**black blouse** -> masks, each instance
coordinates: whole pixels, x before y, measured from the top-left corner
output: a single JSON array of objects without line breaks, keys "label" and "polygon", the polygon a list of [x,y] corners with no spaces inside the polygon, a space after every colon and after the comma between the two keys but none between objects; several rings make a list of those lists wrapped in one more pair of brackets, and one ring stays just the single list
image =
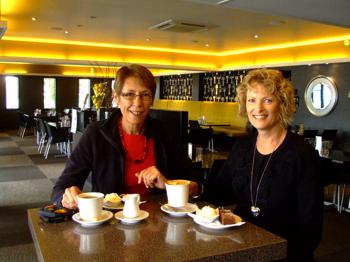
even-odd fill
[{"label": "black blouse", "polygon": [[[273,154],[267,167],[259,189],[257,205],[261,209],[259,216],[254,217],[251,212],[251,202],[250,182],[251,172],[256,136],[238,139],[231,151],[229,158],[224,165],[215,179],[211,180],[204,193],[204,199],[219,206],[230,204],[238,204],[235,212],[243,218],[276,234],[288,240],[288,258],[293,260],[300,259],[311,259],[313,251],[319,242],[321,237],[323,214],[323,193],[322,178],[319,171],[318,157],[316,151],[298,135],[288,132],[284,141]],[[258,178],[257,173],[261,175],[269,156],[261,156],[257,151],[253,179],[253,195],[255,196]]]}]

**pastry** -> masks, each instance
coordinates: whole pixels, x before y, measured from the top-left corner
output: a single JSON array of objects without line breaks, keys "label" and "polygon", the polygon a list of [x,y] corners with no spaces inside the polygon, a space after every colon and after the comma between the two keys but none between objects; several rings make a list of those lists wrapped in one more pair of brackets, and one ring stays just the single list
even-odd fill
[{"label": "pastry", "polygon": [[238,216],[237,216],[233,214],[231,210],[227,209],[219,209],[219,220],[221,224],[226,225],[231,224],[235,224],[242,221],[241,220]]}]

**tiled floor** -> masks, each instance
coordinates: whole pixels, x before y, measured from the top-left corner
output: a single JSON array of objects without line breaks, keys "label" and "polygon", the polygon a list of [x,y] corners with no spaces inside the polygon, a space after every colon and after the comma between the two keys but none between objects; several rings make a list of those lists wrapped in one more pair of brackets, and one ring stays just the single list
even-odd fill
[{"label": "tiled floor", "polygon": [[54,148],[50,149],[50,154],[48,159],[44,159],[43,155],[38,153],[37,148],[36,141],[33,136],[26,136],[24,139],[17,137],[15,131],[11,131],[6,133],[0,133],[0,261],[37,261],[35,250],[32,241],[27,224],[26,210],[29,208],[38,207],[50,201],[50,195],[54,182],[61,173],[64,167],[67,158],[55,157],[55,154],[60,154]]},{"label": "tiled floor", "polygon": [[[52,149],[47,160],[37,152],[36,140],[33,136],[22,138],[17,137],[15,131],[5,133],[0,131],[0,261],[10,262],[15,261],[37,261],[35,250],[32,241],[27,224],[26,210],[29,208],[38,207],[49,201],[51,192],[53,185],[65,166],[66,158],[60,157],[55,157],[56,152]],[[324,262],[329,261],[333,262],[344,261],[350,261],[350,214],[344,212],[341,214],[337,213],[334,208],[326,208],[324,214],[324,223],[323,238],[315,253],[317,261]],[[331,189],[326,195],[331,195]]]}]

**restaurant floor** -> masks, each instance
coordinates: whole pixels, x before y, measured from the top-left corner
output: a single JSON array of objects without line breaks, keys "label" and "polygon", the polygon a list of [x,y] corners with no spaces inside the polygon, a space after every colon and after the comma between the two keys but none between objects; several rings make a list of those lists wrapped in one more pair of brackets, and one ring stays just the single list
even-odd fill
[{"label": "restaurant floor", "polygon": [[[39,207],[48,202],[53,185],[63,169],[67,158],[63,157],[55,157],[54,155],[59,153],[53,150],[50,153],[48,159],[44,159],[37,151],[36,141],[34,136],[25,136],[23,139],[16,136],[16,131],[13,130],[9,131],[0,131],[0,261],[6,262],[19,261],[38,261],[36,256],[35,249],[30,234],[27,222],[26,210],[29,208]],[[324,221],[323,238],[315,253],[317,261],[323,262],[328,261],[349,261],[350,255],[350,214],[345,212],[339,214],[333,207],[326,207],[324,213]],[[332,191],[327,189],[325,194],[326,198],[330,198]],[[346,201],[350,194],[348,191]]]}]

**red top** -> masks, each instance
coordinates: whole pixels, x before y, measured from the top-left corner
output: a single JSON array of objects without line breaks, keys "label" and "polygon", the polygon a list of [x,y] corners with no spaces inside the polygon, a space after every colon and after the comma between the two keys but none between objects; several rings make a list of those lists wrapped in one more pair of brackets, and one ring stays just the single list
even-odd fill
[{"label": "red top", "polygon": [[145,195],[150,194],[151,190],[150,188],[146,188],[143,182],[138,185],[138,179],[134,174],[141,171],[144,169],[155,165],[154,148],[154,142],[152,138],[147,141],[145,135],[141,135],[127,134],[123,129],[121,138],[126,152],[124,176],[124,181],[126,189],[126,193],[138,193],[141,195]]}]

